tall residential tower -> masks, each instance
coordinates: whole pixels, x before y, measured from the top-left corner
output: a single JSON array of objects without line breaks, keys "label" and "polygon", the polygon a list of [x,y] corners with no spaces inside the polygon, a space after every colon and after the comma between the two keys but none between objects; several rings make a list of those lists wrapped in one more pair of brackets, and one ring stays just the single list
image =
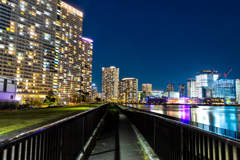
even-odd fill
[{"label": "tall residential tower", "polygon": [[117,68],[113,66],[105,68],[103,66],[102,71],[102,99],[105,100],[113,100],[118,98],[118,91],[119,75],[119,68]]},{"label": "tall residential tower", "polygon": [[119,83],[119,100],[122,100],[126,102],[132,102],[138,99],[138,94],[137,96],[138,90],[138,79],[134,78],[123,78]]},{"label": "tall residential tower", "polygon": [[196,98],[197,97],[196,92],[196,79],[194,78],[190,78],[188,79],[187,80],[187,96],[190,98]]}]

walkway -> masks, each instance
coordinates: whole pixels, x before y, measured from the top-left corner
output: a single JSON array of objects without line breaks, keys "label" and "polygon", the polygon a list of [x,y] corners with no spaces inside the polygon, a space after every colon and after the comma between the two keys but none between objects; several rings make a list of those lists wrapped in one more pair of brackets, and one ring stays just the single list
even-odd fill
[{"label": "walkway", "polygon": [[141,160],[148,159],[142,147],[139,142],[130,122],[124,114],[120,113],[119,116],[119,123],[115,125],[111,125],[107,124],[104,127],[102,131],[95,147],[88,160]]}]

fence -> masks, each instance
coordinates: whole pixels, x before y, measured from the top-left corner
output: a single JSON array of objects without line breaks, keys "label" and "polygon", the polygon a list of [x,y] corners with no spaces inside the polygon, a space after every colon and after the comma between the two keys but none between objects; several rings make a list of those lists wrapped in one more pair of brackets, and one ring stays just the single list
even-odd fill
[{"label": "fence", "polygon": [[207,159],[214,160],[227,160],[236,160],[240,159],[240,142],[236,141],[208,132],[186,124],[173,120],[145,112],[140,112],[132,110],[125,110],[121,109],[139,130],[161,160],[209,160]]},{"label": "fence", "polygon": [[31,160],[73,160],[82,152],[85,145],[89,139],[92,135],[94,130],[103,116],[109,108],[109,104],[104,105],[74,116],[65,120],[60,121],[54,124],[49,127],[37,129],[36,131],[27,134],[15,139],[10,140],[10,141],[0,145],[0,160],[6,159],[7,160],[26,160],[24,159]]}]

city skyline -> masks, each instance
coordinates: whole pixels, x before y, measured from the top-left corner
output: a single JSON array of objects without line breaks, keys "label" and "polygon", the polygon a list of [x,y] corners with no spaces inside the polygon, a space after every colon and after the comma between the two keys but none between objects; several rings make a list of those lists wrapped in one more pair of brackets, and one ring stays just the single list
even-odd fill
[{"label": "city skyline", "polygon": [[[93,82],[101,89],[101,68],[107,66],[115,66],[121,69],[119,79],[126,77],[136,77],[139,81],[139,90],[142,83],[152,83],[154,90],[165,90],[166,84],[171,83],[176,84],[187,83],[186,79],[193,78],[198,71],[203,70],[212,70],[212,67],[220,73],[227,73],[232,67],[233,71],[229,74],[229,78],[234,79],[240,78],[240,69],[237,64],[240,57],[238,53],[240,49],[238,43],[240,35],[238,18],[240,2],[233,1],[203,2],[188,2],[170,1],[166,2],[154,1],[145,4],[148,7],[144,7],[145,1],[141,0],[137,3],[130,1],[126,3],[120,2],[112,2],[91,0],[78,2],[71,0],[64,1],[81,10],[84,14],[83,36],[86,36],[94,40],[93,71]],[[167,59],[163,62],[161,59]]]}]

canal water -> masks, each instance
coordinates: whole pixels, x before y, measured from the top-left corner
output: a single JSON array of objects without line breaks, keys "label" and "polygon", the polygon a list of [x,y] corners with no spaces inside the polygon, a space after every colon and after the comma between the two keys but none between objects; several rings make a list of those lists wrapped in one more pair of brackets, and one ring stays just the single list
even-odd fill
[{"label": "canal water", "polygon": [[234,131],[240,132],[240,107],[238,106],[196,106],[199,108],[191,108],[191,110],[189,105],[146,105],[128,104],[128,106],[145,110],[157,113],[171,116],[179,118],[186,120],[190,120],[196,122],[205,124]]}]

